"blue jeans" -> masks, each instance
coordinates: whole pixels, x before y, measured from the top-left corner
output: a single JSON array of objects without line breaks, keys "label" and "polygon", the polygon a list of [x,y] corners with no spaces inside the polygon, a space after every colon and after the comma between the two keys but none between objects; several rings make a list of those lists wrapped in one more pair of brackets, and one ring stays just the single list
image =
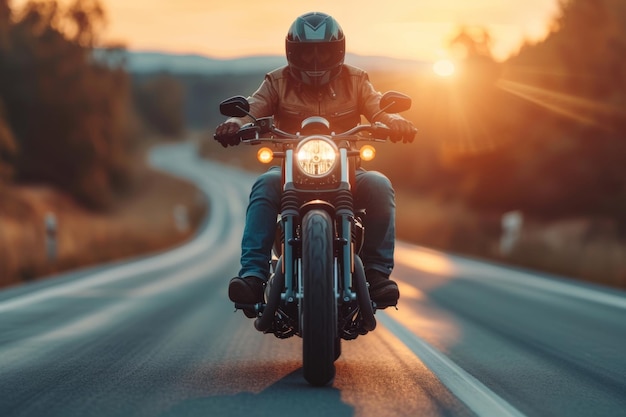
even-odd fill
[{"label": "blue jeans", "polygon": [[[362,254],[362,260],[366,270],[374,269],[390,275],[394,265],[393,261],[395,234],[395,194],[389,179],[379,172],[359,169],[356,172],[356,181],[354,193],[354,207],[366,209],[365,238]],[[259,176],[252,188],[246,215],[246,222],[243,234],[240,277],[255,276],[264,280],[268,279],[271,250],[275,237],[277,216],[280,211],[282,184],[280,167],[275,166]]]}]

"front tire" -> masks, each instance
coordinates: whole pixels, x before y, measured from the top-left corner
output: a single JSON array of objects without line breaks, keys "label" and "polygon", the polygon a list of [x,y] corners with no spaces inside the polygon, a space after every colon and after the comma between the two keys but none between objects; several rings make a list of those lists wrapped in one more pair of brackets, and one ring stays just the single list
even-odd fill
[{"label": "front tire", "polygon": [[327,212],[320,210],[313,210],[305,214],[302,223],[302,269],[304,293],[302,303],[302,314],[303,364],[304,378],[311,384],[315,386],[323,386],[329,383],[335,376],[335,369],[334,365],[337,333],[336,329],[337,321],[337,313],[335,296],[333,270],[333,246],[332,221]]}]

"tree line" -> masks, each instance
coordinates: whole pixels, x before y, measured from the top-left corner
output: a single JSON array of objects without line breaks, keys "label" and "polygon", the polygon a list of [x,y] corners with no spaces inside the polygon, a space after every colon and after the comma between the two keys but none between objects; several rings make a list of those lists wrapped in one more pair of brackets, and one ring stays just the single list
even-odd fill
[{"label": "tree line", "polygon": [[96,49],[99,34],[106,24],[105,12],[98,0],[77,0],[63,8],[57,1],[30,1],[19,10],[13,10],[9,0],[0,0],[0,187],[9,183],[47,183],[67,192],[88,207],[105,209],[117,198],[127,192],[135,180],[137,167],[133,156],[140,143],[138,139],[148,129],[175,135],[182,132],[182,125],[166,126],[153,125],[159,120],[158,111],[175,116],[181,113],[179,102],[171,102],[166,109],[146,110],[146,97],[163,87],[159,84],[133,86],[131,78],[124,67],[124,49],[122,45]]},{"label": "tree line", "polygon": [[391,81],[381,74],[371,74],[381,89],[402,89],[414,97],[414,105],[409,115],[419,129],[413,154],[397,147],[391,147],[383,153],[377,166],[389,173],[396,185],[420,194],[434,195],[443,199],[458,199],[477,211],[496,214],[518,209],[533,217],[544,220],[577,216],[610,218],[626,236],[626,3],[620,0],[569,0],[561,2],[560,12],[554,19],[550,34],[541,42],[524,44],[519,51],[504,62],[497,62],[490,53],[490,35],[480,28],[461,28],[451,41],[451,50],[462,52],[457,75],[447,80],[424,77]]},{"label": "tree line", "polygon": [[[526,44],[505,62],[496,62],[490,53],[490,37],[486,31],[463,27],[451,41],[451,50],[462,51],[458,74],[447,81],[430,75],[370,73],[374,86],[382,91],[396,89],[410,94],[415,103],[408,115],[420,130],[410,153],[402,145],[386,147],[371,167],[387,172],[396,186],[420,194],[459,199],[478,211],[499,213],[516,209],[537,217],[596,216],[612,218],[626,230],[626,3],[621,0],[564,0],[545,41]],[[100,208],[133,185],[133,149],[138,146],[137,136],[145,129],[174,137],[187,127],[212,129],[222,118],[217,112],[217,102],[232,94],[250,94],[262,80],[262,74],[237,77],[152,75],[131,77],[124,69],[124,47],[93,49],[106,18],[97,0],[77,0],[65,9],[53,1],[31,1],[19,11],[12,10],[8,0],[0,0],[0,183],[48,182],[70,193],[87,204]]]},{"label": "tree line", "polygon": [[541,43],[525,45],[518,54],[503,63],[497,72],[498,78],[491,83],[487,97],[491,99],[491,114],[496,115],[485,131],[508,138],[506,145],[479,156],[466,158],[458,166],[458,171],[466,173],[461,189],[467,200],[477,207],[508,209],[520,209],[540,217],[596,216],[613,218],[626,230],[626,3],[619,0],[572,0],[561,2],[561,11],[554,21],[551,34]]}]

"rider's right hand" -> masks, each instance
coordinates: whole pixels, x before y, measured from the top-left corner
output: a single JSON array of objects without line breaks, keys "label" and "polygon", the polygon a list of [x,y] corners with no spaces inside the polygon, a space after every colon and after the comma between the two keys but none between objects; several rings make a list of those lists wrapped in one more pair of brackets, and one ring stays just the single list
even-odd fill
[{"label": "rider's right hand", "polygon": [[239,124],[231,121],[222,123],[215,128],[214,139],[217,141],[224,147],[240,145],[240,139],[236,135],[240,128]]}]

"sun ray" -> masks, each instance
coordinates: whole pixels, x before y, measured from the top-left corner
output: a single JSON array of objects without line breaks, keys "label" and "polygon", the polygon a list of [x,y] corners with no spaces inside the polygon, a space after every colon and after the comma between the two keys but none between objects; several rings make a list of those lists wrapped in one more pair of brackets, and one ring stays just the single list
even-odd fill
[{"label": "sun ray", "polygon": [[494,149],[500,144],[495,139],[489,130],[488,124],[480,114],[476,107],[480,104],[474,100],[467,100],[467,93],[462,93],[454,89],[448,90],[448,122],[452,128],[451,134],[442,143],[442,149],[447,156],[478,154]]},{"label": "sun ray", "polygon": [[626,117],[626,112],[624,109],[611,106],[604,103],[563,93],[521,83],[509,80],[502,79],[497,82],[497,86],[503,90],[516,96],[522,98],[547,109],[553,112],[586,124],[602,126],[601,120],[596,116],[621,117]]}]

